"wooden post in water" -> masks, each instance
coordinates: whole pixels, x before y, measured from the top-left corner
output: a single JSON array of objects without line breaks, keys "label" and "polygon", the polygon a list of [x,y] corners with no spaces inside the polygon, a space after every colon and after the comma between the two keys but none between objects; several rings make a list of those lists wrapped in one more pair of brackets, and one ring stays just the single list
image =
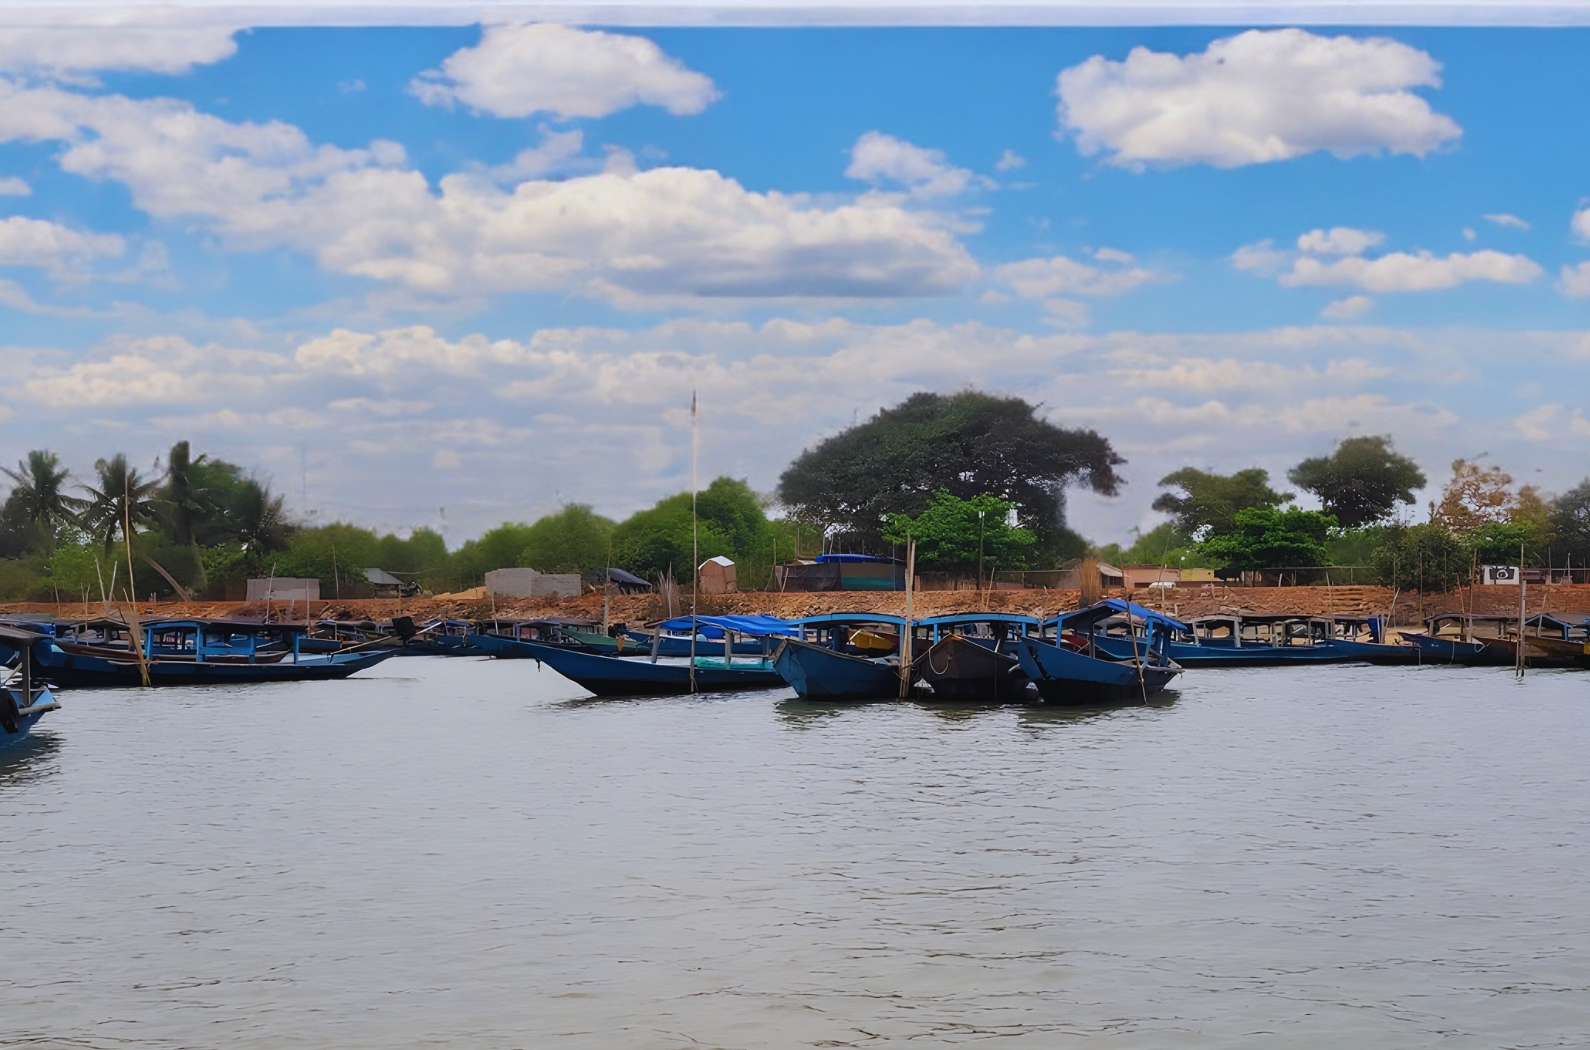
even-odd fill
[{"label": "wooden post in water", "polygon": [[690,694],[697,693],[695,665],[698,624],[696,620],[700,562],[699,555],[697,509],[698,425],[698,410],[696,393],[693,389],[691,411],[691,484],[692,506],[692,602],[691,612],[689,666],[688,673]]},{"label": "wooden post in water", "polygon": [[908,536],[906,579],[906,607],[900,647],[900,677],[899,698],[908,698],[912,675],[913,601],[915,538]]},{"label": "wooden post in water", "polygon": [[1516,638],[1515,669],[1515,676],[1519,678],[1523,677],[1525,666],[1524,654],[1525,650],[1524,630],[1526,593],[1527,585],[1525,581],[1523,568],[1524,554],[1524,545],[1521,541],[1518,574],[1518,583],[1520,596],[1518,620],[1518,628]]}]

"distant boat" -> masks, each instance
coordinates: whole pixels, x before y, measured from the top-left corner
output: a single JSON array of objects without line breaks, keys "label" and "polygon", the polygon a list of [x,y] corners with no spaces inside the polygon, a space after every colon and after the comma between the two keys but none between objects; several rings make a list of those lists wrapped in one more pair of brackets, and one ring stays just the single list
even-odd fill
[{"label": "distant boat", "polygon": [[545,617],[536,619],[497,618],[481,622],[476,629],[464,636],[467,645],[495,658],[538,658],[526,645],[552,646],[593,653],[610,653],[620,655],[645,655],[645,651],[625,637],[611,637],[588,630],[597,626],[597,621],[577,618]]},{"label": "distant boat", "polygon": [[838,613],[806,618],[800,622],[805,638],[783,638],[773,657],[773,666],[802,698],[816,700],[868,700],[899,697],[900,689],[899,647],[904,618],[882,614]]},{"label": "distant boat", "polygon": [[[305,630],[302,626],[204,619],[165,619],[142,624],[144,661],[152,685],[200,684],[341,679],[375,665],[394,654],[390,648],[306,654],[298,647]],[[125,640],[108,628],[106,640],[96,644],[44,636],[33,638],[30,649],[34,675],[60,686],[93,687],[140,685],[143,679],[139,661]]]},{"label": "distant boat", "polygon": [[694,674],[690,662],[658,662],[585,652],[576,649],[523,641],[528,655],[598,696],[663,695],[746,690],[784,687],[785,681],[765,658],[727,662],[721,657],[698,657],[694,662]]},{"label": "distant boat", "polygon": [[1526,640],[1531,650],[1537,650],[1551,660],[1555,666],[1590,668],[1590,616],[1578,622],[1567,621],[1553,615],[1541,613],[1526,619]]},{"label": "distant boat", "polygon": [[400,647],[396,655],[405,656],[438,655],[443,656],[482,656],[486,654],[469,644],[468,637],[475,629],[471,621],[459,620],[432,620],[423,625],[417,633]]},{"label": "distant boat", "polygon": [[935,698],[962,701],[1003,702],[1023,699],[1030,690],[1030,681],[1017,656],[1019,639],[1036,631],[1039,622],[1036,617],[985,612],[957,614],[925,618],[914,623],[913,634],[924,633],[928,636],[917,643],[926,646],[913,662],[913,673],[929,685]]},{"label": "distant boat", "polygon": [[1517,661],[1516,643],[1505,635],[1517,621],[1516,617],[1454,613],[1437,615],[1426,618],[1424,632],[1402,631],[1401,638],[1418,648],[1420,664],[1446,664],[1466,666],[1514,666]]},{"label": "distant boat", "polygon": [[[698,655],[723,655],[726,638],[733,656],[769,656],[781,636],[799,636],[798,622],[760,615],[691,616],[685,615],[656,623],[650,631],[630,630],[626,633],[641,655],[655,654],[660,657],[689,657],[693,652]],[[695,636],[692,648],[692,632]]]},{"label": "distant boat", "polygon": [[[1361,645],[1337,645],[1327,618],[1288,615],[1222,613],[1195,618],[1183,623],[1178,620],[1166,648],[1167,656],[1185,668],[1274,666],[1363,662],[1375,655],[1392,659],[1403,654],[1364,649]],[[1131,659],[1134,641],[1139,648],[1146,644],[1141,623],[1128,632],[1123,616],[1099,624],[1088,642],[1098,651],[1115,659]],[[1069,629],[1066,625],[1073,612],[1056,618],[1063,630]]]},{"label": "distant boat", "polygon": [[[1022,668],[1047,703],[1070,705],[1107,704],[1147,698],[1158,693],[1183,671],[1167,654],[1170,634],[1186,625],[1144,607],[1112,598],[1063,616],[1065,628],[1053,642],[1025,635],[1017,639],[1017,656]],[[1142,625],[1144,638],[1138,643],[1136,654],[1125,659],[1113,658],[1091,642],[1099,636],[1099,625],[1118,618],[1125,620],[1130,628]]]}]

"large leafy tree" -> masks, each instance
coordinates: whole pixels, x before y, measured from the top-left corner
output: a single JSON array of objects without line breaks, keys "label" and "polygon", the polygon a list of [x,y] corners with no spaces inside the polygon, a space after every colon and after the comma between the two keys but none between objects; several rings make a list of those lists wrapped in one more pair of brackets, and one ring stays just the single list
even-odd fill
[{"label": "large leafy tree", "polygon": [[1268,472],[1261,468],[1247,468],[1228,476],[1206,472],[1188,467],[1161,478],[1159,485],[1181,491],[1161,493],[1152,504],[1152,508],[1172,515],[1175,527],[1179,532],[1190,535],[1203,531],[1206,535],[1224,535],[1236,529],[1236,515],[1243,510],[1259,508],[1272,510],[1293,500],[1293,494],[1278,492],[1270,487]]},{"label": "large leafy tree", "polygon": [[[693,576],[690,492],[664,498],[651,508],[636,513],[614,528],[612,535],[614,565],[642,575],[654,575],[671,569],[682,584]],[[697,495],[700,560],[723,554],[741,563],[760,555],[770,542],[770,532],[760,498],[744,481],[720,476]]]},{"label": "large leafy tree", "polygon": [[1417,591],[1447,591],[1464,584],[1470,577],[1475,552],[1448,528],[1439,522],[1408,526],[1393,526],[1388,529],[1386,542],[1374,551],[1372,560],[1382,585]]},{"label": "large leafy tree", "polygon": [[7,502],[6,514],[35,527],[45,538],[47,544],[53,548],[53,539],[61,528],[75,526],[77,513],[85,506],[85,501],[68,494],[66,488],[70,473],[60,462],[56,453],[45,450],[32,450],[25,460],[19,462],[16,470],[4,469],[4,473],[16,484]]},{"label": "large leafy tree", "polygon": [[145,478],[134,468],[129,466],[125,455],[120,453],[110,459],[100,459],[95,462],[96,484],[82,486],[89,498],[79,517],[80,525],[90,537],[103,543],[108,552],[118,536],[130,529],[135,532],[142,526],[154,524],[158,518],[155,496],[160,486],[160,478]]},{"label": "large leafy tree", "polygon": [[1412,460],[1393,451],[1390,436],[1365,436],[1342,440],[1331,455],[1305,459],[1287,474],[1290,481],[1318,497],[1325,512],[1334,515],[1343,528],[1354,528],[1380,521],[1390,516],[1397,502],[1413,505],[1416,501],[1413,491],[1425,485],[1427,479]]},{"label": "large leafy tree", "polygon": [[569,504],[555,514],[543,516],[529,528],[525,544],[518,557],[519,563],[544,572],[581,573],[605,567],[609,558],[614,522],[595,513],[589,505]]},{"label": "large leafy tree", "polygon": [[1459,534],[1466,533],[1487,523],[1511,521],[1519,504],[1518,496],[1511,489],[1513,477],[1499,466],[1486,467],[1459,458],[1452,463],[1452,477],[1444,488],[1440,500],[1432,509],[1432,520]]},{"label": "large leafy tree", "polygon": [[1279,509],[1261,506],[1245,508],[1234,513],[1231,531],[1211,536],[1199,545],[1200,551],[1232,568],[1244,570],[1285,567],[1328,565],[1329,557],[1326,545],[1330,530],[1337,525],[1332,515],[1295,508]]},{"label": "large leafy tree", "polygon": [[1037,540],[1030,530],[1008,524],[1008,516],[1015,504],[987,494],[964,500],[942,489],[922,513],[914,517],[902,514],[892,515],[883,533],[886,540],[903,546],[909,539],[917,540],[917,565],[925,569],[970,570],[978,567],[980,552],[984,563],[1007,569],[1026,569]]},{"label": "large leafy tree", "polygon": [[1571,556],[1579,566],[1590,565],[1590,477],[1556,498],[1551,504],[1550,519],[1554,534],[1554,553],[1561,552],[1561,561]]},{"label": "large leafy tree", "polygon": [[189,442],[185,440],[175,443],[168,454],[166,480],[160,495],[168,535],[176,544],[189,545],[197,542],[200,530],[213,519],[217,509],[207,484],[206,456],[192,457]]},{"label": "large leafy tree", "polygon": [[257,570],[263,570],[265,558],[270,554],[286,550],[296,530],[293,522],[288,518],[284,506],[284,497],[272,494],[264,484],[251,477],[243,483],[231,508],[233,536],[252,559]]},{"label": "large leafy tree", "polygon": [[921,515],[941,490],[966,501],[987,493],[1015,505],[1021,524],[1033,530],[1042,544],[1056,551],[1075,538],[1065,527],[1065,493],[1069,486],[1084,483],[1100,494],[1115,495],[1121,480],[1114,469],[1125,461],[1093,430],[1064,429],[1038,417],[1037,407],[1019,398],[965,392],[949,396],[923,392],[804,451],[780,477],[779,497],[795,518],[852,533],[858,545],[882,540],[881,532],[892,514]]}]

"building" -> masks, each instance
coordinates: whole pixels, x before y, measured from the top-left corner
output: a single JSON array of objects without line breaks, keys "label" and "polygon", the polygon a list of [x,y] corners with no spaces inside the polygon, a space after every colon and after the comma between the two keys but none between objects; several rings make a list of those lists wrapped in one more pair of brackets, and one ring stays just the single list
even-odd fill
[{"label": "building", "polygon": [[578,573],[558,574],[548,574],[526,567],[514,567],[489,571],[485,575],[485,588],[488,596],[511,598],[551,598],[577,596],[582,593],[581,579]]},{"label": "building", "polygon": [[800,592],[850,590],[905,590],[905,566],[892,558],[858,554],[830,554],[775,567],[775,578],[780,591]]},{"label": "building", "polygon": [[1125,585],[1125,575],[1122,570],[1107,563],[1090,558],[1078,560],[1063,567],[1054,586],[1059,589],[1089,590],[1084,585],[1082,574],[1086,566],[1090,564],[1096,567],[1098,578],[1096,582],[1100,594],[1113,589],[1122,589]]},{"label": "building", "polygon": [[1181,568],[1156,565],[1128,565],[1121,568],[1125,587],[1134,590],[1160,586],[1176,586],[1182,578]]},{"label": "building", "polygon": [[737,593],[737,570],[734,562],[723,556],[716,556],[702,563],[697,569],[700,594],[718,594]]}]

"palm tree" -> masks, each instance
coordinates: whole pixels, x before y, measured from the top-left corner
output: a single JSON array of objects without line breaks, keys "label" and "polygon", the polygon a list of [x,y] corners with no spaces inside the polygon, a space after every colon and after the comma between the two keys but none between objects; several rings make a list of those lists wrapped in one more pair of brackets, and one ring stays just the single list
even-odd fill
[{"label": "palm tree", "polygon": [[102,540],[107,554],[113,546],[119,531],[125,535],[127,530],[156,521],[154,496],[160,485],[160,478],[144,479],[137,470],[128,466],[125,454],[118,454],[110,460],[100,459],[94,464],[99,488],[88,485],[81,486],[90,497],[78,519],[82,528],[93,538]]},{"label": "palm tree", "polygon": [[70,471],[61,466],[57,454],[46,450],[32,450],[24,461],[19,461],[17,470],[0,469],[16,483],[11,497],[28,521],[41,529],[52,547],[55,536],[60,527],[76,524],[76,514],[87,502],[64,492]]},{"label": "palm tree", "polygon": [[160,499],[167,507],[171,539],[178,544],[191,546],[195,543],[197,528],[214,512],[213,502],[207,489],[201,484],[202,474],[196,469],[206,462],[208,456],[200,455],[196,460],[191,457],[190,443],[185,440],[173,445],[168,455],[166,480]]},{"label": "palm tree", "polygon": [[267,488],[257,480],[251,478],[244,481],[236,497],[233,510],[233,533],[245,550],[253,555],[258,570],[263,570],[265,556],[271,552],[286,550],[294,525],[286,518],[283,496],[272,496]]}]

